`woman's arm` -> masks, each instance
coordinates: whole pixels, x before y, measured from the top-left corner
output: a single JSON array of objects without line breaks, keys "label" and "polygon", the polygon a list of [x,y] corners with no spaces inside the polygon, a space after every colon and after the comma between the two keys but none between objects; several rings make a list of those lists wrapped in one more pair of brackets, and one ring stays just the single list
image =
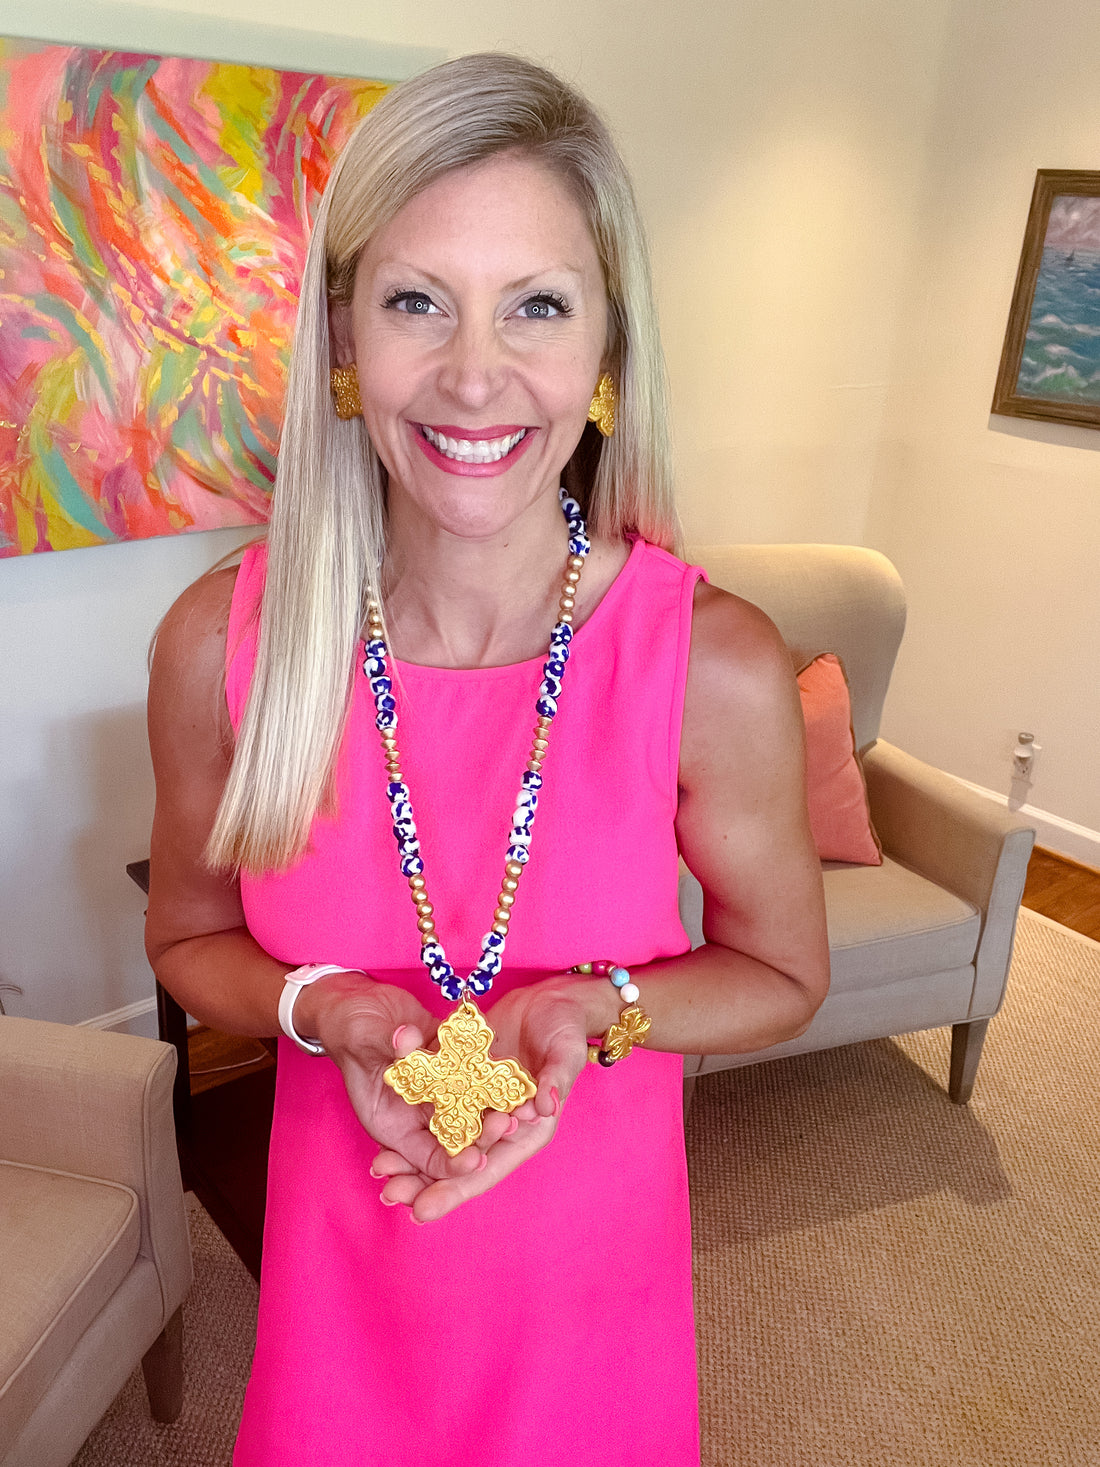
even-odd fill
[{"label": "woman's arm", "polygon": [[167,614],[158,633],[150,679],[147,723],[157,792],[151,844],[149,905],[146,926],[146,951],[158,979],[194,1017],[226,1032],[266,1035],[277,1033],[277,1003],[286,969],[263,951],[246,930],[237,880],[209,871],[202,858],[231,762],[234,740],[224,693],[224,661],[229,608],[236,572],[232,568],[204,577],[183,593]]},{"label": "woman's arm", "polygon": [[644,1004],[654,1017],[650,1046],[690,1053],[735,1053],[757,1051],[803,1033],[828,991],[829,959],[821,869],[810,832],[805,795],[804,728],[789,652],[771,621],[754,606],[701,582],[696,593],[681,748],[677,834],[683,858],[702,886],[704,946],[682,957],[645,968]]}]

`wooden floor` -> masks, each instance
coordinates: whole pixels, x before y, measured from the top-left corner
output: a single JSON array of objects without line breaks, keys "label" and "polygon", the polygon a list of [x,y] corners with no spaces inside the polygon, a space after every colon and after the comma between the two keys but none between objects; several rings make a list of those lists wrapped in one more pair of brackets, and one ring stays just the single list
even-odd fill
[{"label": "wooden floor", "polygon": [[1023,900],[1025,906],[1095,940],[1100,941],[1100,872],[1071,861],[1038,847],[1031,857]]}]

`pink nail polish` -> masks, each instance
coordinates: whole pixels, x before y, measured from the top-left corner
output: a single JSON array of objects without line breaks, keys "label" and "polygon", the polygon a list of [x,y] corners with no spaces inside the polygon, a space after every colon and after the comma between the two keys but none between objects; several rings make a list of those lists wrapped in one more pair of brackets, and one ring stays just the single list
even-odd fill
[{"label": "pink nail polish", "polygon": [[391,1044],[396,1051],[400,1040],[400,1036],[406,1031],[407,1025],[400,1025],[395,1030],[392,1036]]},{"label": "pink nail polish", "polygon": [[513,1134],[519,1128],[519,1122],[513,1114],[509,1120],[503,1133],[503,1137],[507,1137]]},{"label": "pink nail polish", "polygon": [[380,1200],[384,1206],[391,1207],[397,1204],[395,1200],[388,1198],[381,1194],[380,1195]]},{"label": "pink nail polish", "polygon": [[475,1170],[476,1172],[480,1172],[484,1170],[488,1164],[488,1159],[487,1154],[483,1153]]},{"label": "pink nail polish", "polygon": [[553,1104],[552,1116],[556,1117],[560,1114],[561,1106],[559,1091],[556,1087],[551,1087],[550,1094]]}]

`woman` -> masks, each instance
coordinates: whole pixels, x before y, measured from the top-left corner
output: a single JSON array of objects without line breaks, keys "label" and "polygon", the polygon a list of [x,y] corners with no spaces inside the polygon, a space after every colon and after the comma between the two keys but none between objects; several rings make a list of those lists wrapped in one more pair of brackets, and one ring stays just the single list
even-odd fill
[{"label": "woman", "polygon": [[[507,56],[467,56],[390,92],[344,151],[319,212],[306,265],[269,543],[201,581],[173,607],[159,634],[149,700],[157,788],[147,949],[159,978],[195,1016],[224,1030],[268,1036],[282,1027],[257,1350],[235,1459],[240,1467],[357,1464],[691,1464],[698,1456],[688,1216],[680,1098],[682,1053],[753,1051],[803,1031],[825,992],[828,971],[820,881],[804,808],[800,715],[787,652],[766,618],[674,559],[660,356],[640,228],[622,163],[589,105],[549,73]],[[449,1155],[429,1128],[433,1109],[401,1098],[385,1073],[434,1041],[470,973],[498,1055],[517,1059],[534,1092],[485,1111],[477,1141]],[[706,945],[691,953],[675,908],[679,851],[704,886]],[[645,1043],[614,1065],[586,1065],[590,1035],[612,1057],[616,1023],[627,1008],[650,1019]],[[457,1105],[466,1080],[449,1075],[439,1107]],[[610,962],[628,967],[635,989],[607,981]]]}]

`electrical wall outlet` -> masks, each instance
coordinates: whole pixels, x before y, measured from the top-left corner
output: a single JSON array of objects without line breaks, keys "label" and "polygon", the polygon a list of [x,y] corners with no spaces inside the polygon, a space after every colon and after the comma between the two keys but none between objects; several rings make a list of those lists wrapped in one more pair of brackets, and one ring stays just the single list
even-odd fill
[{"label": "electrical wall outlet", "polygon": [[1029,784],[1033,781],[1036,758],[1041,747],[1035,740],[1035,734],[1023,731],[1017,734],[1017,741],[1013,753],[1013,778]]}]

